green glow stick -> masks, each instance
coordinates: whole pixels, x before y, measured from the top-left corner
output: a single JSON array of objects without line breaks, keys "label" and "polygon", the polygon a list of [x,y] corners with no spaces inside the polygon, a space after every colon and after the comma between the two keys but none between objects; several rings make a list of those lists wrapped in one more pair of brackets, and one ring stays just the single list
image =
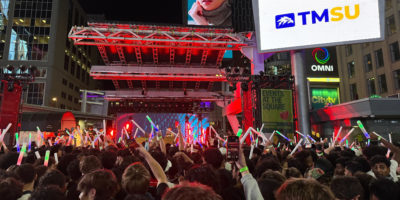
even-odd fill
[{"label": "green glow stick", "polygon": [[363,125],[359,119],[357,122],[357,123],[359,127],[365,136],[365,137],[369,139],[370,137],[370,136]]},{"label": "green glow stick", "polygon": [[50,150],[47,150],[45,155],[44,166],[46,166],[47,168],[48,164],[50,155]]},{"label": "green glow stick", "polygon": [[122,142],[121,141],[122,137],[123,136],[119,137],[118,143]]},{"label": "green glow stick", "polygon": [[347,139],[346,142],[346,147],[348,148],[349,143]]},{"label": "green glow stick", "polygon": [[237,133],[237,137],[240,137],[242,134],[243,130],[241,129],[239,129]]},{"label": "green glow stick", "polygon": [[18,166],[21,165],[23,157],[26,152],[26,143],[24,143],[22,147],[22,150],[20,152],[17,163]]},{"label": "green glow stick", "polygon": [[279,148],[281,143],[279,141],[277,147]]},{"label": "green glow stick", "polygon": [[20,152],[19,139],[18,133],[15,134],[16,140],[17,152]]},{"label": "green glow stick", "polygon": [[286,140],[290,142],[290,139],[288,138],[278,131],[275,132],[277,133],[282,137],[286,139]]}]

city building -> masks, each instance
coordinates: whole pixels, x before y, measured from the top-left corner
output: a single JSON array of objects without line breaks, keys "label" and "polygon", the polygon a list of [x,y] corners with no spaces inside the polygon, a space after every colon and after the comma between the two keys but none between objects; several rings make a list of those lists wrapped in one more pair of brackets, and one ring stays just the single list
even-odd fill
[{"label": "city building", "polygon": [[400,1],[394,0],[386,0],[385,3],[385,40],[380,42],[364,43],[349,45],[338,46],[337,49],[339,69],[339,73],[341,80],[340,86],[341,90],[341,98],[342,102],[346,102],[378,95],[382,97],[397,96],[400,91],[400,50],[399,46],[400,36]]},{"label": "city building", "polygon": [[21,66],[35,66],[38,70],[35,81],[27,86],[23,94],[23,100],[25,104],[52,107],[70,110],[81,110],[80,99],[80,89],[98,89],[98,83],[92,79],[89,75],[92,64],[97,62],[98,52],[95,47],[87,46],[75,46],[72,41],[68,39],[68,33],[73,25],[85,26],[87,19],[86,14],[79,4],[78,0],[4,0],[0,2],[1,9],[0,22],[0,67],[13,66],[17,68]]}]

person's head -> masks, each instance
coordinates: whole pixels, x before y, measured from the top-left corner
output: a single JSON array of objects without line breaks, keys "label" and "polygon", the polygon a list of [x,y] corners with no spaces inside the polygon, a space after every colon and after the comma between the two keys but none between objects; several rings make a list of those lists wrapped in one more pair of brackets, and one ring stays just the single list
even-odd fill
[{"label": "person's head", "polygon": [[208,11],[217,9],[218,8],[227,0],[199,0],[200,4],[203,8],[203,9]]},{"label": "person's head", "polygon": [[358,179],[356,177],[346,176],[338,176],[333,179],[331,183],[330,187],[336,198],[340,200],[356,200],[360,199],[361,200],[363,199],[364,191],[362,186]]},{"label": "person's head", "polygon": [[304,151],[299,151],[293,155],[297,159],[304,165],[308,168],[311,168],[314,164],[313,156],[312,155],[310,151],[308,150],[302,150]]},{"label": "person's head", "polygon": [[264,158],[264,159],[258,162],[255,168],[255,178],[259,178],[265,171],[270,170],[277,171],[281,171],[281,166],[279,162],[276,159],[272,158]]},{"label": "person's head", "polygon": [[264,172],[258,180],[268,179],[272,179],[277,181],[281,184],[282,184],[286,181],[286,177],[281,174],[281,173],[277,171],[268,170]]},{"label": "person's head", "polygon": [[362,165],[359,163],[355,161],[348,161],[347,163],[346,161],[345,170],[345,174],[343,175],[348,176],[353,176],[355,173],[360,171],[360,173],[363,169]]},{"label": "person's head", "polygon": [[72,160],[68,165],[66,171],[67,169],[67,175],[73,180],[77,181],[81,178],[82,174],[80,170],[79,165],[80,163],[78,159],[74,159],[76,160]]},{"label": "person's head", "polygon": [[207,186],[197,183],[189,183],[185,182],[170,189],[163,195],[162,200],[222,200],[222,198],[212,190],[212,189]]},{"label": "person's head", "polygon": [[359,181],[363,188],[364,192],[364,197],[367,198],[371,195],[370,194],[369,188],[370,184],[374,179],[372,176],[366,173],[362,172],[358,172],[354,174],[354,178],[355,176]]},{"label": "person's head", "polygon": [[159,150],[152,150],[154,151],[150,151],[151,156],[158,162],[163,170],[165,170],[168,163],[168,160],[166,156]]},{"label": "person's head", "polygon": [[34,182],[35,178],[36,175],[35,170],[32,164],[21,164],[15,171],[15,172],[19,178],[20,181],[24,184],[29,184]]},{"label": "person's head", "polygon": [[117,159],[117,154],[113,151],[106,151],[101,154],[101,160],[102,164],[105,169],[111,169],[113,168],[115,163]]},{"label": "person's head", "polygon": [[193,182],[198,182],[202,184],[206,185],[212,188],[216,193],[220,193],[221,186],[220,188],[220,186],[218,177],[216,173],[207,165],[202,165],[198,166],[195,166],[188,170],[184,178],[186,181]]},{"label": "person's head", "polygon": [[122,176],[122,179],[121,184],[126,193],[131,194],[144,194],[146,193],[148,189],[151,176],[149,172],[145,167],[144,165],[138,162],[132,164],[126,168]]},{"label": "person's head", "polygon": [[285,176],[287,179],[292,178],[302,178],[303,176],[299,170],[297,168],[293,167],[289,167],[286,171]]},{"label": "person's head", "polygon": [[221,153],[218,149],[214,148],[208,148],[203,154],[205,160],[207,164],[209,164],[215,169],[219,169],[221,166],[223,161],[223,157]]},{"label": "person's head", "polygon": [[322,200],[320,199],[329,200],[336,200],[333,194],[328,187],[323,185],[312,179],[290,179],[285,182],[278,190],[276,196],[276,200],[294,200],[292,199],[301,200]]},{"label": "person's head", "polygon": [[265,200],[266,199],[271,200],[275,200],[275,195],[276,191],[282,184],[282,183],[274,179],[267,178],[258,181],[258,185],[261,193]]},{"label": "person's head", "polygon": [[123,199],[126,200],[153,200],[153,198],[148,195],[140,194],[136,194],[132,195],[128,195]]},{"label": "person's head", "polygon": [[80,162],[80,170],[83,175],[87,174],[91,172],[102,168],[102,166],[101,161],[95,156],[91,155],[89,156],[85,156]]},{"label": "person's head", "polygon": [[341,176],[341,175],[345,175],[345,168],[346,164],[350,159],[346,157],[339,157],[335,162],[335,166],[334,175]]},{"label": "person's head", "polygon": [[34,190],[34,191],[31,195],[30,200],[56,200],[54,199],[61,200],[66,200],[66,198],[64,195],[64,194],[60,188],[54,185],[47,185],[49,186],[41,187],[40,187]]},{"label": "person's head", "polygon": [[377,156],[372,157],[370,161],[372,170],[377,177],[388,177],[390,173],[390,162],[385,156],[379,155],[375,155]]},{"label": "person's head", "polygon": [[0,196],[2,200],[15,200],[19,198],[22,194],[22,190],[23,188],[22,184],[15,179],[13,178],[7,178],[3,180],[0,180]]},{"label": "person's head", "polygon": [[373,181],[370,185],[370,199],[373,200],[398,200],[399,198],[399,192],[398,187],[393,181],[383,178],[378,178],[377,180]]},{"label": "person's head", "polygon": [[61,190],[64,190],[65,189],[66,179],[64,175],[59,170],[53,169],[54,170],[49,170],[40,178],[39,182],[38,187],[44,187],[50,185],[54,185],[58,186]]},{"label": "person's head", "polygon": [[109,170],[102,170],[100,169],[87,174],[81,179],[78,185],[77,189],[80,193],[79,198],[82,200],[108,200],[112,198],[117,192],[118,188],[118,184],[115,175]]},{"label": "person's head", "polygon": [[377,155],[380,155],[385,156],[387,151],[387,148],[380,146],[375,145],[371,145],[363,149],[363,154],[369,161],[373,156]]},{"label": "person's head", "polygon": [[8,152],[10,153],[6,153],[0,156],[0,169],[4,169],[4,170],[8,169],[8,168],[16,163],[17,163],[18,158],[19,154],[16,152]]}]

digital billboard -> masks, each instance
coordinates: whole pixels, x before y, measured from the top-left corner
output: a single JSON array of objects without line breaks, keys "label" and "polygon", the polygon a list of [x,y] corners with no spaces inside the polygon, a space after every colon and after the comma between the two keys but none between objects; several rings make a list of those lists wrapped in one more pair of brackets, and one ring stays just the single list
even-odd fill
[{"label": "digital billboard", "polygon": [[187,5],[188,21],[187,19],[189,25],[217,26],[228,27],[232,26],[232,10],[230,0],[187,0]]},{"label": "digital billboard", "polygon": [[258,48],[260,52],[271,52],[300,49],[323,46],[330,46],[353,43],[377,41],[384,39],[384,0],[348,0],[344,1],[322,0],[308,0],[304,1],[294,0],[253,0],[253,10],[258,42]]},{"label": "digital billboard", "polygon": [[336,51],[336,47],[317,47],[319,48],[306,49],[305,52],[305,68],[306,76],[309,77],[325,77],[323,78],[332,77],[339,77],[338,70]]},{"label": "digital billboard", "polygon": [[264,128],[267,132],[272,132],[276,130],[282,131],[288,133],[293,132],[293,109],[292,92],[291,90],[275,89],[261,89],[261,109],[262,123],[265,125]]},{"label": "digital billboard", "polygon": [[310,97],[311,107],[313,109],[318,109],[326,107],[324,106],[335,105],[340,104],[339,93],[339,89],[337,88],[318,88],[312,87],[311,89],[310,87],[311,99]]}]

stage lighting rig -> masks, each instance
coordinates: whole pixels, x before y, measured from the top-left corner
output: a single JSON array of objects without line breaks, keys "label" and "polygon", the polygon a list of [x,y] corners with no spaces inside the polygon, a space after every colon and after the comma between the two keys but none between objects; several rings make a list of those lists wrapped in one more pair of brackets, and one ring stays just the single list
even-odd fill
[{"label": "stage lighting rig", "polygon": [[0,67],[0,81],[2,80],[6,81],[10,83],[8,88],[9,92],[14,90],[14,84],[17,84],[22,86],[23,87],[30,83],[34,81],[34,78],[37,72],[37,68],[35,66],[31,66],[27,67],[26,65],[21,65],[18,67],[16,67],[12,65],[8,65],[4,67]]}]

